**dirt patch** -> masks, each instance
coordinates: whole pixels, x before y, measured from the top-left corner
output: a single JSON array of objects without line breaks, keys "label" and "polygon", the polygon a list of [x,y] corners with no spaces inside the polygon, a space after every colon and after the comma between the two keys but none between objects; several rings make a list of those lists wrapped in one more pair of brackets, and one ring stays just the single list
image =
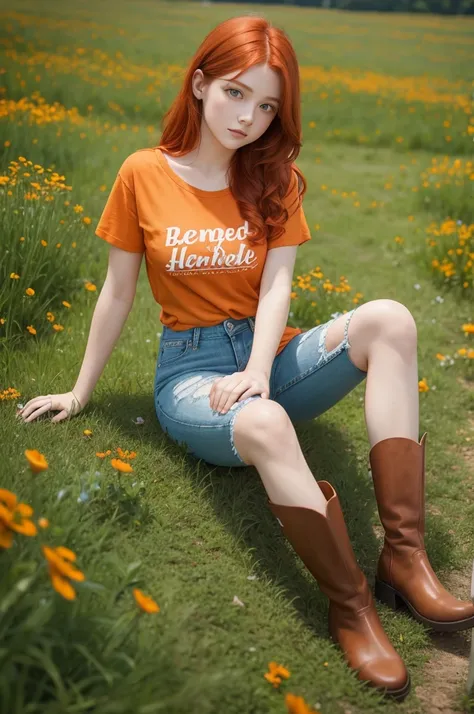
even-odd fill
[{"label": "dirt patch", "polygon": [[[431,658],[424,668],[423,677],[423,684],[416,687],[415,692],[422,705],[423,711],[432,714],[461,714],[465,712],[461,703],[464,694],[468,671],[471,634],[470,630],[453,633],[433,633],[430,637],[435,650]],[[452,573],[448,578],[443,578],[443,583],[452,594],[461,599],[469,599],[471,574]]]}]

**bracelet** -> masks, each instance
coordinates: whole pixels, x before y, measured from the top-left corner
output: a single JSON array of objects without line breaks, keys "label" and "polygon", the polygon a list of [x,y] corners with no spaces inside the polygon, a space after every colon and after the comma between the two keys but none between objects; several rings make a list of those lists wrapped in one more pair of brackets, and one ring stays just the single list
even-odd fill
[{"label": "bracelet", "polygon": [[70,391],[74,394],[73,395],[77,401],[81,410],[82,410],[82,406],[81,406],[80,402],[72,390]]}]

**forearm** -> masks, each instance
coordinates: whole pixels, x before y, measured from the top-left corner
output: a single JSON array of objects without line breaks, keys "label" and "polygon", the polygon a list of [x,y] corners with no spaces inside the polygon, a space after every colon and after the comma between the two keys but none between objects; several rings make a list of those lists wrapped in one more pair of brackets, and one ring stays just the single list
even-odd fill
[{"label": "forearm", "polygon": [[260,298],[255,319],[255,329],[252,348],[247,368],[263,370],[269,376],[278,346],[287,323],[291,298],[288,292],[280,290],[269,290],[264,296]]},{"label": "forearm", "polygon": [[96,304],[92,319],[86,348],[80,372],[73,390],[82,407],[87,403],[120,335],[124,324],[132,307],[133,301],[120,300],[112,296],[104,285]]}]

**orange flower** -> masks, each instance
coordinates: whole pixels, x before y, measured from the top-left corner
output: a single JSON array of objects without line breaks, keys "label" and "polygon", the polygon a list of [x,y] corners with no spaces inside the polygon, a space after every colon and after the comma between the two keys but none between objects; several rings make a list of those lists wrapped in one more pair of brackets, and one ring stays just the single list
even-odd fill
[{"label": "orange flower", "polygon": [[37,531],[36,527],[30,518],[33,513],[33,509],[25,503],[18,503],[16,495],[6,489],[0,489],[0,547],[7,548],[11,547],[13,540],[13,531],[29,536],[36,535]]},{"label": "orange flower", "polygon": [[35,449],[33,450],[25,450],[25,455],[29,463],[31,470],[35,473],[48,469],[48,464],[46,460],[44,455],[39,452],[39,451]]},{"label": "orange flower", "polygon": [[113,468],[121,472],[126,473],[132,473],[133,469],[131,465],[120,460],[120,459],[115,458],[110,461]]},{"label": "orange flower", "polygon": [[287,693],[285,696],[285,702],[289,714],[320,714],[315,710],[309,708],[305,701],[303,697],[295,695],[291,693]]},{"label": "orange flower", "polygon": [[160,608],[158,604],[150,597],[145,595],[140,589],[134,587],[133,593],[135,600],[141,610],[147,613],[152,613],[159,612]]},{"label": "orange flower", "polygon": [[271,661],[268,666],[270,671],[264,674],[265,679],[271,683],[276,689],[281,683],[281,678],[283,677],[287,680],[290,676],[290,672],[284,666],[278,665],[275,661]]},{"label": "orange flower", "polygon": [[26,294],[30,296],[33,296],[35,293],[34,289],[30,288],[27,288],[25,291]]},{"label": "orange flower", "polygon": [[42,517],[38,520],[38,524],[41,528],[45,529],[45,528],[49,527],[49,521],[47,518],[43,517]]},{"label": "orange flower", "polygon": [[42,546],[43,553],[48,563],[48,568],[53,588],[66,599],[71,600],[76,599],[76,593],[69,580],[81,581],[85,581],[85,574],[70,564],[76,560],[76,555],[68,548],[61,546],[54,548],[46,546]]},{"label": "orange flower", "polygon": [[426,378],[421,379],[418,384],[419,390],[419,392],[425,392],[429,391],[429,387],[426,381]]}]

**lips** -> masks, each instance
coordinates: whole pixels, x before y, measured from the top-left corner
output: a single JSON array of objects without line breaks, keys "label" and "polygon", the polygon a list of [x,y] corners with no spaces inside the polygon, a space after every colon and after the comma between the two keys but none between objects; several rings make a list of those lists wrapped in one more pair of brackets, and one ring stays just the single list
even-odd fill
[{"label": "lips", "polygon": [[229,129],[229,131],[230,131],[244,137],[247,136],[247,135],[240,130]]}]

